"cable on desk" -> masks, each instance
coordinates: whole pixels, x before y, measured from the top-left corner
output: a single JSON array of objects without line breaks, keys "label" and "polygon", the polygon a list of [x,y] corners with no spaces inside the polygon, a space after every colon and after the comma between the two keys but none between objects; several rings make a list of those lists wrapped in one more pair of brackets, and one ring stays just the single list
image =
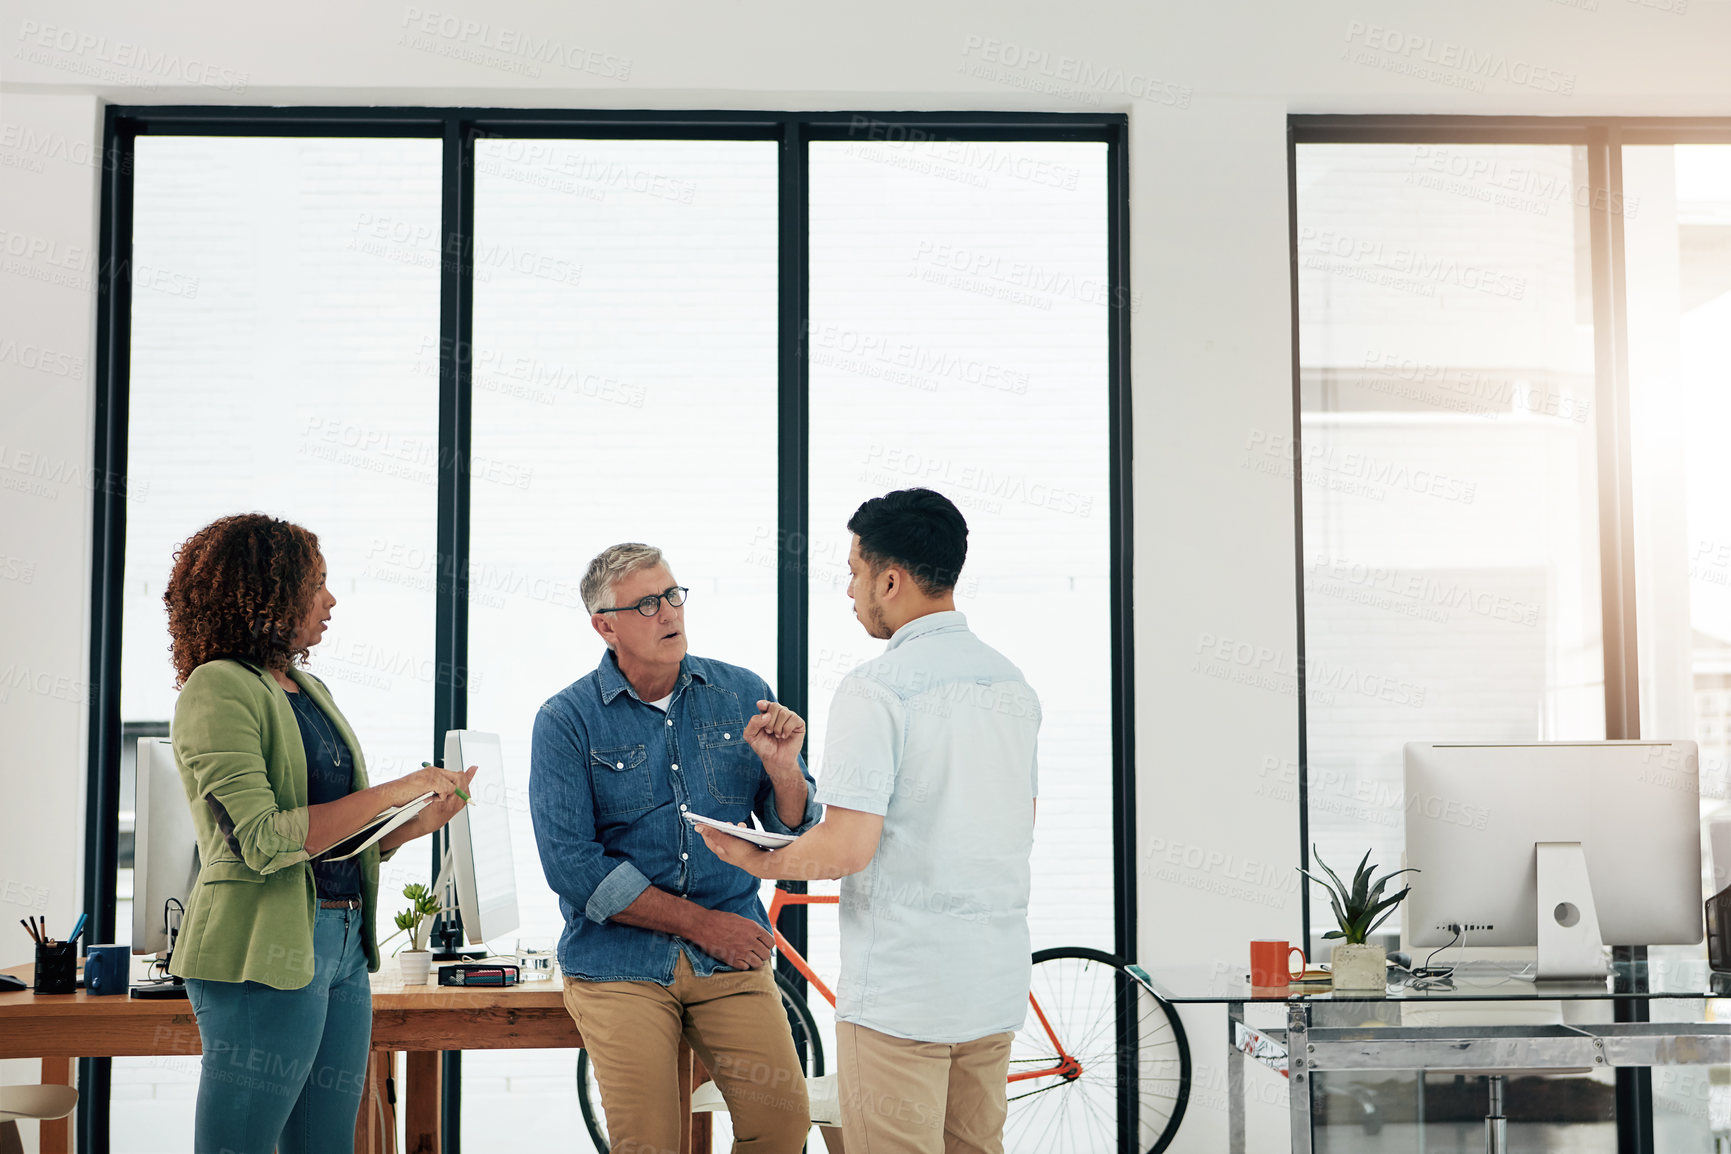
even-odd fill
[{"label": "cable on desk", "polygon": [[1405,988],[1416,991],[1444,990],[1453,988],[1454,966],[1435,967],[1431,963],[1438,954],[1452,947],[1458,942],[1465,948],[1465,931],[1456,926],[1454,935],[1448,943],[1434,950],[1426,957],[1424,965],[1411,969],[1411,977],[1405,982]]}]

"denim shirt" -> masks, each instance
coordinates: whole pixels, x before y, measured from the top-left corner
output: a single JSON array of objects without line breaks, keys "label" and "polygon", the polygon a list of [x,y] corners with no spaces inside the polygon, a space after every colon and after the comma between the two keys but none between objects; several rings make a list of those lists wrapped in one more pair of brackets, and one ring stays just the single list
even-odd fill
[{"label": "denim shirt", "polygon": [[686,810],[728,822],[747,822],[754,811],[768,830],[796,835],[812,827],[820,817],[813,780],[801,757],[808,797],[801,825],[789,828],[776,813],[773,785],[757,754],[744,742],[744,728],[762,700],[774,700],[766,681],[743,668],[687,655],[665,713],[640,699],[609,650],[595,670],[546,701],[534,723],[529,787],[530,811],[543,869],[566,923],[559,945],[560,968],[568,975],[596,981],[635,980],[671,984],[678,953],[684,948],[693,971],[701,977],[728,968],[694,944],[666,933],[608,921],[652,885],[704,907],[742,915],[768,928],[756,878],[716,858],[683,815]]}]

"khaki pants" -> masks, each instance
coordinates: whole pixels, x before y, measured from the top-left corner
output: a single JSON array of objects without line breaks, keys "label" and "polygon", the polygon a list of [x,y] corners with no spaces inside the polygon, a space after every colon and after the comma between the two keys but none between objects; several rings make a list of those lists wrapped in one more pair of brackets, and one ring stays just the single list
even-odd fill
[{"label": "khaki pants", "polygon": [[685,1039],[707,1068],[727,1102],[735,1135],[734,1154],[798,1154],[811,1126],[805,1083],[784,1010],[770,968],[697,977],[682,950],[669,988],[650,981],[595,982],[566,977],[563,1000],[588,1049],[600,1090],[612,1147],[616,1154],[677,1154],[690,1116],[680,1110],[676,1065],[680,1038]]},{"label": "khaki pants", "polygon": [[1002,1136],[1006,1117],[1008,1066],[1013,1033],[1005,1032],[958,1044],[932,1043],[899,1038],[847,1022],[837,1021],[837,1042],[845,1154],[1003,1154]]}]

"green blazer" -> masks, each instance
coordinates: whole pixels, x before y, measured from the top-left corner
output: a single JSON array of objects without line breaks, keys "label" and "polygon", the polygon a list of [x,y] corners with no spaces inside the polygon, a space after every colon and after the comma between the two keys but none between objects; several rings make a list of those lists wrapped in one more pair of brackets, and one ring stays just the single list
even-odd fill
[{"label": "green blazer", "polygon": [[[178,976],[232,982],[252,980],[284,991],[306,987],[314,975],[313,932],[317,906],[315,880],[304,845],[309,825],[306,758],[296,718],[285,691],[263,667],[236,660],[215,660],[196,667],[179,692],[170,739],[197,831],[200,871],[183,918],[170,968]],[[333,723],[354,756],[353,790],[368,788],[360,744],[321,680],[293,667],[289,675]],[[379,969],[375,922],[380,852],[375,845],[361,854],[363,936],[371,971]]]}]

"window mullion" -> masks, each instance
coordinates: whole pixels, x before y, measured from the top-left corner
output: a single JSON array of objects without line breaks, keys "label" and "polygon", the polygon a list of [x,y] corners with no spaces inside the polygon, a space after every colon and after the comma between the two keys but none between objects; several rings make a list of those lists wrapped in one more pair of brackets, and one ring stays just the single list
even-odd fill
[{"label": "window mullion", "polygon": [[1629,392],[1628,320],[1623,220],[1611,207],[1622,203],[1620,144],[1615,127],[1594,127],[1588,151],[1590,238],[1594,311],[1598,508],[1606,739],[1634,739],[1640,735],[1635,609],[1634,539]]},{"label": "window mullion", "polygon": [[[809,318],[809,154],[807,125],[791,118],[784,125],[779,154],[778,492],[777,577],[777,692],[783,704],[809,721],[808,678],[809,600],[808,563],[810,482],[809,375],[807,329]],[[794,948],[804,953],[809,949],[807,906],[791,906],[780,915],[779,926]],[[783,976],[803,991],[804,977],[784,958],[777,961]],[[790,891],[805,892],[805,883],[783,883]]]},{"label": "window mullion", "polygon": [[[469,458],[472,428],[472,368],[474,204],[474,132],[471,124],[454,117],[445,121],[443,165],[441,284],[437,555],[435,582],[435,683],[432,749],[441,750],[445,731],[466,726],[468,637],[468,567],[471,507]],[[461,1051],[446,1051],[441,1061],[440,1132],[443,1154],[459,1154],[461,1143]],[[449,948],[461,947],[460,921],[442,915],[434,930],[434,942],[444,940]],[[432,838],[432,876],[438,877],[442,837]]]}]

